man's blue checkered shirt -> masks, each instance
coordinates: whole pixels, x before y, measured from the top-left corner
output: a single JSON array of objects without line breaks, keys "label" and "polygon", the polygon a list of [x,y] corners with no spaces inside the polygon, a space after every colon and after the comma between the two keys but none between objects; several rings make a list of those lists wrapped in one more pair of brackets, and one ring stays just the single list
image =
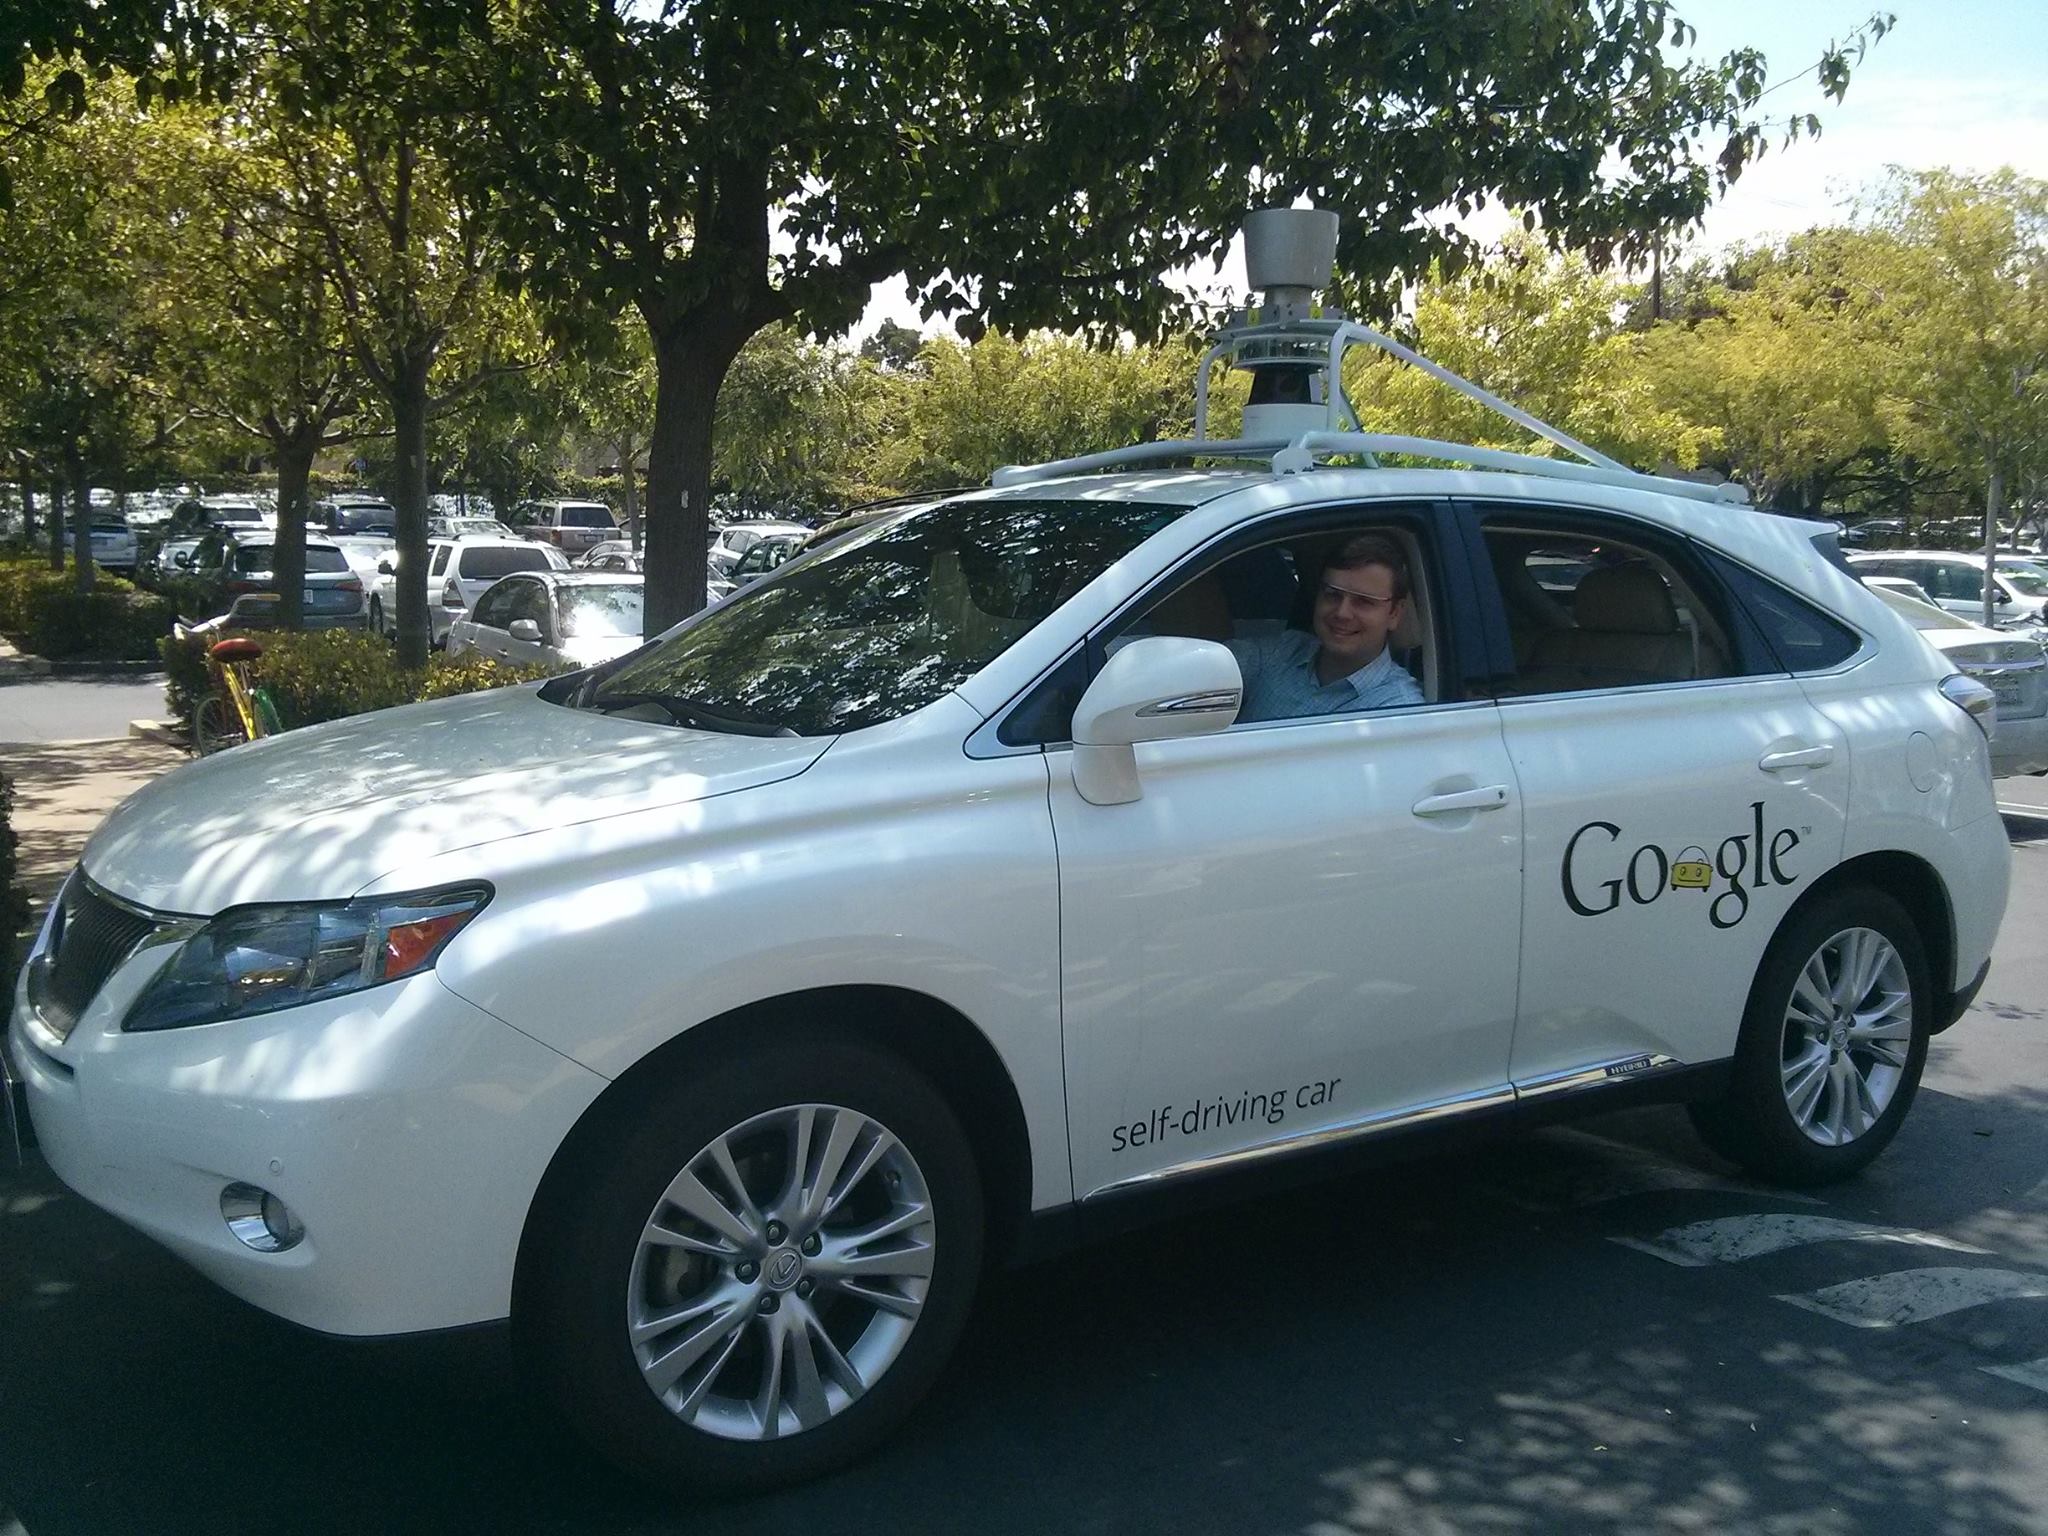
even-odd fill
[{"label": "man's blue checkered shirt", "polygon": [[1412,676],[1386,650],[1360,670],[1326,685],[1316,677],[1315,660],[1321,646],[1313,635],[1293,629],[1228,642],[1244,677],[1244,700],[1237,719],[1241,722],[1269,721],[1413,705],[1426,701]]}]

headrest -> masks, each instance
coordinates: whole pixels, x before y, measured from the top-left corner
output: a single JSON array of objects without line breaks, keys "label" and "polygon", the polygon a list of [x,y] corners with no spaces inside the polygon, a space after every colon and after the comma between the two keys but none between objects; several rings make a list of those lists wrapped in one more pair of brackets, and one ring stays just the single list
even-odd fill
[{"label": "headrest", "polygon": [[1647,634],[1674,634],[1679,627],[1675,605],[1665,579],[1647,563],[1595,568],[1579,582],[1572,611],[1577,628],[1584,631]]}]

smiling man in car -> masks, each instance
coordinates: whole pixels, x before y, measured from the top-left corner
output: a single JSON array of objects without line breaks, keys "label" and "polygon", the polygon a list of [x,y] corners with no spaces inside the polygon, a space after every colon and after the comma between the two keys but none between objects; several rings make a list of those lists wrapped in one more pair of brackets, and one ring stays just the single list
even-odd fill
[{"label": "smiling man in car", "polygon": [[1244,678],[1244,702],[1237,718],[1246,722],[1297,718],[1419,704],[1425,700],[1415,680],[1388,650],[1388,641],[1401,621],[1410,586],[1406,559],[1391,539],[1369,533],[1346,541],[1322,572],[1313,602],[1313,635],[1294,629],[1230,642]]}]

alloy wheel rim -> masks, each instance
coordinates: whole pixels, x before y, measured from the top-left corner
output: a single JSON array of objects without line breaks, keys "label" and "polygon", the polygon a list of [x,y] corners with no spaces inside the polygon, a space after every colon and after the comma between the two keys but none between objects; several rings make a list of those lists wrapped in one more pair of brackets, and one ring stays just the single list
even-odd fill
[{"label": "alloy wheel rim", "polygon": [[727,1130],[692,1157],[663,1192],[642,1229],[630,1270],[626,1319],[633,1356],[648,1387],[671,1413],[698,1430],[729,1440],[766,1441],[817,1428],[842,1413],[876,1384],[900,1355],[921,1315],[934,1269],[935,1224],[928,1184],[908,1150],[880,1121],[841,1106],[802,1104],[768,1111]]},{"label": "alloy wheel rim", "polygon": [[1846,1146],[1867,1133],[1886,1112],[1904,1076],[1912,1042],[1913,998],[1904,959],[1883,933],[1860,927],[1839,932],[1818,947],[1798,972],[1784,1016],[1780,1070],[1785,1102],[1796,1125],[1808,1139],[1825,1146]]}]

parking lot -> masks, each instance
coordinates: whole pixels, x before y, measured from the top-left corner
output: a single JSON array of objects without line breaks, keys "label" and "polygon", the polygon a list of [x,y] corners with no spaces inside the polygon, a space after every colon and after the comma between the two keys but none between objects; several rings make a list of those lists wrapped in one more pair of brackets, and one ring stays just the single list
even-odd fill
[{"label": "parking lot", "polygon": [[307,1335],[231,1299],[37,1171],[0,1182],[0,1532],[557,1531],[839,1530],[845,1532],[1679,1530],[1992,1532],[2048,1526],[2048,1059],[2039,1047],[2048,1009],[2048,781],[2001,783],[2015,849],[2013,896],[1990,981],[1969,1017],[1935,1044],[1919,1102],[1895,1144],[1867,1175],[1812,1198],[1744,1186],[1695,1141],[1681,1112],[1649,1109],[1178,1222],[992,1281],[960,1357],[906,1433],[852,1472],[770,1497],[723,1505],[626,1486],[522,1394],[493,1335],[369,1347]]}]

